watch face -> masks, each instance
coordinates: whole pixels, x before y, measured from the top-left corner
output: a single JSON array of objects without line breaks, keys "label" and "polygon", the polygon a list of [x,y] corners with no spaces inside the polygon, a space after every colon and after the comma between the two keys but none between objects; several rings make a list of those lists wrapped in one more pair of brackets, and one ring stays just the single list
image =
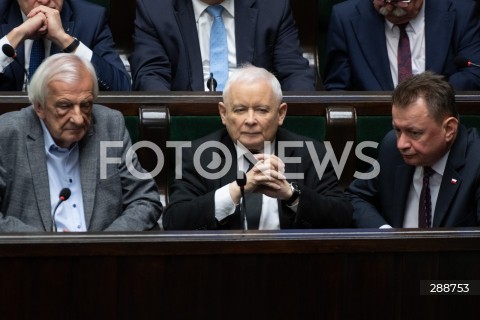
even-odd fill
[{"label": "watch face", "polygon": [[293,192],[299,194],[300,194],[301,191],[300,190],[297,183],[296,182],[292,182],[291,184]]}]

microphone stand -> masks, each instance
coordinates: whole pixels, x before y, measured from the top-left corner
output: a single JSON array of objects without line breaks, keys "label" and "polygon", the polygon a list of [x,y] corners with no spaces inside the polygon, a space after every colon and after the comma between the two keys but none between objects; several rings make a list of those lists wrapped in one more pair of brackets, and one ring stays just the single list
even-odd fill
[{"label": "microphone stand", "polygon": [[248,230],[248,225],[247,221],[245,195],[244,191],[244,187],[246,184],[246,173],[242,171],[238,171],[237,174],[237,181],[236,179],[237,184],[240,188],[242,203],[240,207],[240,222],[242,226],[242,229],[244,232]]}]

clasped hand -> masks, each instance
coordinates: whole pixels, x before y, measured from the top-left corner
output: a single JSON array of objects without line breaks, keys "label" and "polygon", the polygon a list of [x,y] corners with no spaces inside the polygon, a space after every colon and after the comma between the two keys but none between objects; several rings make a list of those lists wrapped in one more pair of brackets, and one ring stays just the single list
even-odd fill
[{"label": "clasped hand", "polygon": [[282,200],[285,200],[290,198],[292,194],[291,188],[284,174],[285,172],[285,165],[283,161],[275,155],[265,154],[256,154],[254,156],[258,161],[252,169],[247,174],[247,183],[245,186],[245,192],[255,192],[264,194],[270,197]]},{"label": "clasped hand", "polygon": [[35,39],[44,37],[50,40],[63,49],[72,42],[72,37],[65,32],[62,25],[60,13],[58,10],[41,5],[35,8],[30,11],[27,16],[28,19],[21,25],[17,28],[21,35],[21,41],[28,39]]}]

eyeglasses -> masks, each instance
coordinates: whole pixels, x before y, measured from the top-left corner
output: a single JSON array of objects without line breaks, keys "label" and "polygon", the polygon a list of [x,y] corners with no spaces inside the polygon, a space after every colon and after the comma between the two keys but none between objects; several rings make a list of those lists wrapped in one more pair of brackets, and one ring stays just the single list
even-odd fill
[{"label": "eyeglasses", "polygon": [[384,3],[396,3],[400,2],[405,3],[409,3],[413,0],[384,0]]}]

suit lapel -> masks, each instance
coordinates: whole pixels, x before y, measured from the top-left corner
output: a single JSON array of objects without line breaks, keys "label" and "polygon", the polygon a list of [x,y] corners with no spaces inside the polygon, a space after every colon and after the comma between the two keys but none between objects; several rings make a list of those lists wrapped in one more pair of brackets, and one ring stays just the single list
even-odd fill
[{"label": "suit lapel", "polygon": [[237,66],[247,62],[254,62],[254,54],[255,28],[258,15],[258,10],[252,7],[256,0],[246,0],[242,1],[235,1],[235,34],[236,42],[237,62]]},{"label": "suit lapel", "polygon": [[87,230],[89,230],[92,218],[97,182],[98,168],[97,168],[99,153],[97,149],[99,145],[98,141],[96,141],[95,128],[95,122],[94,122],[88,133],[80,143],[80,171],[84,211]]},{"label": "suit lapel", "polygon": [[[426,70],[435,70],[442,71],[445,64],[446,57],[449,51],[450,41],[454,26],[454,13],[449,11],[443,6],[444,2],[442,1],[426,1],[425,16],[425,40]],[[441,37],[435,36],[441,34]],[[428,39],[434,39],[431,41]]]},{"label": "suit lapel", "polygon": [[175,7],[174,14],[182,36],[183,42],[183,48],[184,48],[188,65],[189,75],[189,81],[191,86],[191,90],[204,90],[202,61],[196,25],[195,24],[195,18],[192,4],[190,0],[177,0],[174,5]]},{"label": "suit lapel", "polygon": [[43,223],[45,231],[50,231],[52,224],[52,218],[48,171],[46,163],[45,146],[42,129],[40,124],[40,120],[34,114],[33,110],[29,110],[26,112],[31,112],[27,121],[31,125],[27,133],[26,146],[28,161],[32,177],[34,194]]},{"label": "suit lapel", "polygon": [[439,227],[444,219],[450,206],[453,201],[462,182],[462,177],[459,172],[465,163],[466,155],[468,144],[467,140],[468,136],[467,130],[461,125],[455,142],[451,149],[446,165],[443,176],[435,208],[434,216],[433,227]]},{"label": "suit lapel", "polygon": [[392,183],[394,184],[393,189],[393,193],[392,200],[393,204],[391,213],[387,212],[386,214],[391,215],[392,227],[402,227],[404,219],[407,199],[410,188],[412,181],[415,167],[409,166],[404,164],[397,167],[395,179]]},{"label": "suit lapel", "polygon": [[[225,134],[221,139],[221,143],[225,146],[226,146],[232,158],[232,165],[228,168],[230,168],[226,174],[221,178],[220,179],[220,186],[224,186],[224,185],[236,180],[237,176],[238,167],[237,158],[237,154],[235,146],[233,142],[230,138],[226,130],[224,130]],[[222,159],[222,166],[224,165],[226,161],[225,155],[222,151],[221,155]]]},{"label": "suit lapel", "polygon": [[[360,14],[351,19],[351,21],[354,32],[363,54],[364,58],[382,90],[393,90],[393,82],[390,68],[385,35],[385,19],[374,10],[370,10],[371,3],[367,1],[362,6],[358,5],[357,8]],[[364,23],[366,20],[370,22],[368,24]]]},{"label": "suit lapel", "polygon": [[[439,227],[445,216],[461,184],[462,180],[460,175],[454,168],[450,167],[447,163],[442,180],[436,204],[435,208],[434,219],[432,227]],[[456,179],[456,183],[452,183],[452,179]]]}]

